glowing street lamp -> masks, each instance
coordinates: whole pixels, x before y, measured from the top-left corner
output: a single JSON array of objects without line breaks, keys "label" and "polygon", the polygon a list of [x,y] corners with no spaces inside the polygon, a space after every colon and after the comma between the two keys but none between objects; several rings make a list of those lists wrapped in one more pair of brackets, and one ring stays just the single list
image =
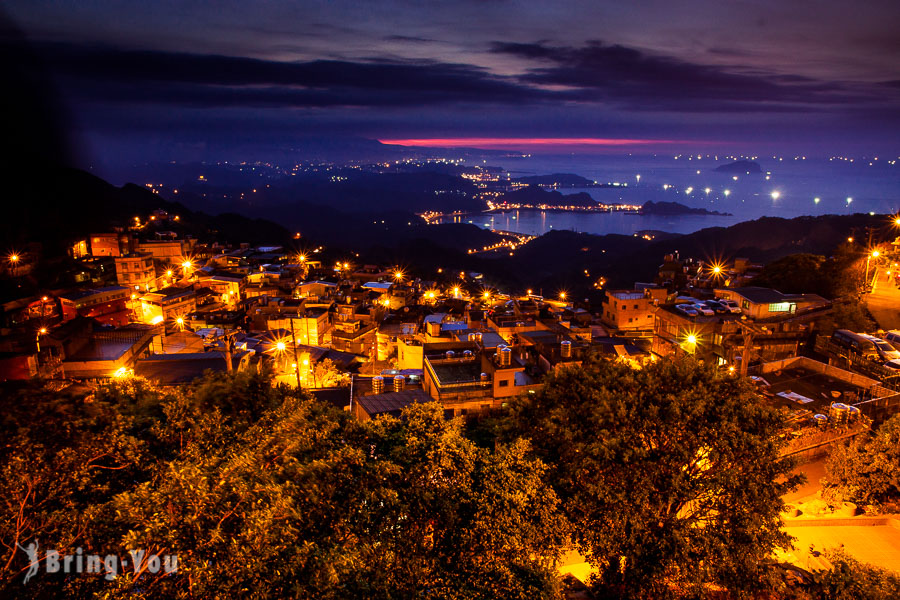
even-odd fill
[{"label": "glowing street lamp", "polygon": [[184,327],[184,321],[183,317],[177,317],[176,319],[176,323],[178,326],[180,331],[183,331]]},{"label": "glowing street lamp", "polygon": [[877,249],[868,254],[866,259],[865,280],[868,287],[868,275],[870,259],[877,259],[880,255],[880,253]]},{"label": "glowing street lamp", "polygon": [[286,348],[286,344],[282,341],[278,341],[276,344],[276,348],[279,352],[283,352]]},{"label": "glowing street lamp", "polygon": [[458,287],[454,287],[453,290],[454,297],[459,297],[460,293],[460,288]]},{"label": "glowing street lamp", "polygon": [[9,256],[9,261],[14,264],[17,263],[20,259],[19,255],[15,253],[14,253]]},{"label": "glowing street lamp", "polygon": [[560,300],[564,301],[566,298],[566,292],[563,291],[559,293],[559,296]]}]

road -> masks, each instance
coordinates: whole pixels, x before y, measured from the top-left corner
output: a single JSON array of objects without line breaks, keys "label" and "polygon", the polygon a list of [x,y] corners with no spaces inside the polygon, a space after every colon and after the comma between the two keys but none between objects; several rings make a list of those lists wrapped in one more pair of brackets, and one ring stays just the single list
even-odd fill
[{"label": "road", "polygon": [[890,278],[883,269],[879,269],[874,279],[873,291],[868,295],[867,302],[868,310],[881,329],[885,330],[900,329],[900,290],[892,282]]}]

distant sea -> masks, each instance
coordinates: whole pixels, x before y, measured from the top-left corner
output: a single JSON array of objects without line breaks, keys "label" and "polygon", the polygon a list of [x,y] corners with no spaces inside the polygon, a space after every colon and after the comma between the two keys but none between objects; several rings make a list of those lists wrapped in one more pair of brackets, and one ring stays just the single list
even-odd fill
[{"label": "distant sea", "polygon": [[686,234],[708,227],[727,226],[765,216],[791,218],[805,215],[848,214],[858,212],[897,213],[900,208],[900,157],[853,158],[853,162],[842,158],[760,157],[753,160],[762,167],[762,174],[742,175],[714,172],[717,166],[731,162],[734,158],[710,155],[648,156],[533,155],[528,157],[490,158],[485,164],[502,168],[514,177],[558,173],[573,173],[601,183],[628,184],[612,188],[561,188],[563,195],[585,191],[599,202],[642,205],[646,201],[667,201],[734,215],[635,216],[622,213],[571,213],[551,211],[519,211],[465,216],[456,220],[484,227],[539,235],[554,230],[570,230],[598,234],[614,233],[630,235],[640,230],[656,230]]}]

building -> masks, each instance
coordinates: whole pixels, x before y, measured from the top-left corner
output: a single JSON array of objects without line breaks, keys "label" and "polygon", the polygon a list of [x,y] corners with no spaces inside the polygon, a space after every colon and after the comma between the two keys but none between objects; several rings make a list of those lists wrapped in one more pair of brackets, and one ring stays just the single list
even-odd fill
[{"label": "building", "polygon": [[[104,379],[118,376],[133,368],[136,360],[151,351],[154,336],[160,332],[157,327],[139,324],[134,324],[113,329],[95,329],[93,320],[78,318],[50,331],[45,344],[57,343],[64,349],[63,372],[65,377],[83,379]],[[84,326],[84,322],[89,322],[91,326]]]},{"label": "building", "polygon": [[181,265],[184,261],[186,257],[190,256],[195,240],[179,240],[156,240],[136,242],[134,246],[136,252],[149,254],[153,258],[165,263],[176,265]]},{"label": "building", "polygon": [[373,393],[359,396],[353,399],[352,406],[352,413],[359,420],[363,422],[385,415],[400,417],[403,409],[413,404],[431,402],[432,398],[421,389],[402,389],[398,391],[386,387],[383,393]]},{"label": "building", "polygon": [[601,322],[606,325],[610,335],[652,335],[654,322],[653,313],[658,305],[665,302],[667,290],[660,288],[647,288],[641,291],[633,290],[611,290],[606,293],[606,297],[602,304]]},{"label": "building", "polygon": [[831,312],[831,303],[821,297],[809,295],[790,297],[766,288],[740,288],[733,290],[716,290],[717,295],[741,302],[743,314],[688,315],[671,306],[660,306],[655,313],[652,352],[659,355],[683,352],[718,365],[730,365],[745,369],[753,363],[774,361],[798,355],[801,346],[812,340],[818,320]]},{"label": "building", "polygon": [[124,326],[130,321],[130,312],[128,307],[131,291],[121,285],[103,288],[66,293],[59,296],[59,301],[62,308],[64,318],[72,318],[76,316],[91,317],[103,325]]},{"label": "building", "polygon": [[715,290],[717,297],[733,300],[738,303],[744,315],[757,320],[796,314],[831,305],[829,301],[815,294],[783,294],[779,291],[768,288],[756,287],[744,287],[742,288],[719,288]]},{"label": "building", "polygon": [[537,389],[540,385],[526,371],[526,364],[521,356],[514,356],[514,350],[506,346],[499,347],[495,352],[480,345],[476,336],[476,341],[427,344],[424,349],[423,390],[444,407],[445,415],[449,417],[470,415],[501,407],[506,401],[522,393]]},{"label": "building", "polygon": [[95,233],[90,236],[90,243],[91,255],[95,257],[105,256],[110,257],[118,257],[128,253],[128,237],[115,233]]},{"label": "building", "polygon": [[[156,324],[164,323],[167,330],[174,330],[185,326],[190,314],[196,310],[197,306],[196,292],[190,288],[168,287],[158,291],[146,294],[140,298],[141,321],[145,323]],[[184,321],[178,324],[179,317]]]},{"label": "building", "polygon": [[133,253],[122,256],[116,256],[115,261],[117,284],[138,292],[156,291],[156,275],[152,255],[145,253]]},{"label": "building", "polygon": [[293,332],[294,338],[298,344],[317,346],[324,345],[326,336],[331,328],[328,310],[320,308],[300,309],[300,314],[282,314],[270,316],[266,323],[268,330],[279,329]]}]

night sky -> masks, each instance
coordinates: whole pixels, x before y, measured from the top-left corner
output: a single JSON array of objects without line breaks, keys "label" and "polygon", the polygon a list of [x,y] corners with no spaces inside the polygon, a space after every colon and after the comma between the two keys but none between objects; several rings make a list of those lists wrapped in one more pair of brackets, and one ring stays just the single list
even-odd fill
[{"label": "night sky", "polygon": [[816,0],[575,2],[464,0],[452,2],[418,0],[384,2],[296,1],[146,2],[15,0],[6,3],[6,16],[48,68],[76,139],[80,161],[264,158],[267,150],[292,148],[308,137],[358,136],[384,140],[421,140],[421,144],[466,145],[527,150],[628,151],[710,150],[735,152],[895,153],[900,150],[900,2]]}]

